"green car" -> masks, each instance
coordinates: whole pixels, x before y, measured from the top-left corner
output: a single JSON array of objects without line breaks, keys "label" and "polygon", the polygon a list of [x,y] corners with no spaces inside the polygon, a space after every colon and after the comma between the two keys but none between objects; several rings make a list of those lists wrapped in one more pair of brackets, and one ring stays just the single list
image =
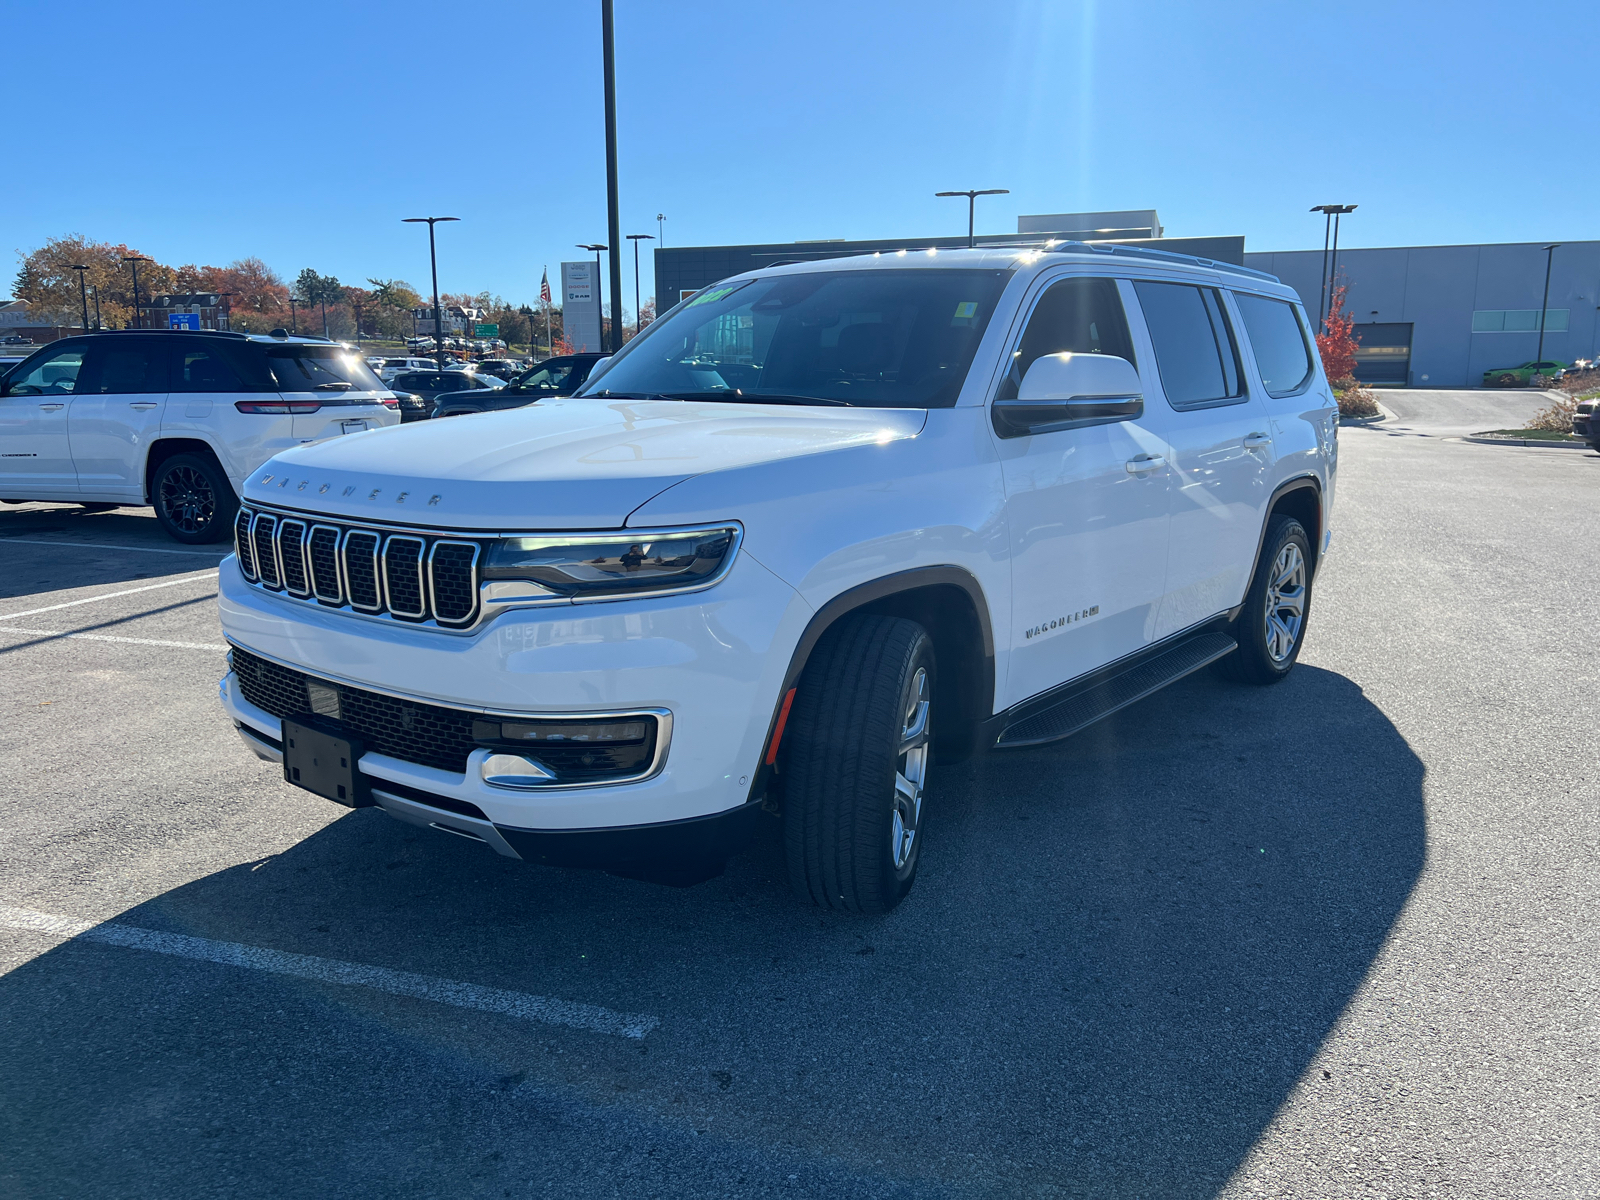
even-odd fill
[{"label": "green car", "polygon": [[1525,362],[1518,366],[1492,369],[1484,372],[1483,379],[1484,385],[1496,384],[1502,386],[1529,385],[1534,375],[1556,375],[1568,368],[1569,364],[1551,360]]}]

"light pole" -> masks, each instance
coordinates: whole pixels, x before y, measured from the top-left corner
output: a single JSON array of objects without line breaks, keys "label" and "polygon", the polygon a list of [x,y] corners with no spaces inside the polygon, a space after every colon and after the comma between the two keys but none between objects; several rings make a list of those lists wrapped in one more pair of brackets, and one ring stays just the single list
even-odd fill
[{"label": "light pole", "polygon": [[297,325],[297,305],[303,305],[307,303],[306,299],[290,295],[289,300],[291,311],[291,335],[298,336]]},{"label": "light pole", "polygon": [[577,248],[595,252],[596,258],[596,269],[594,279],[595,299],[599,321],[597,327],[597,335],[599,339],[599,349],[602,354],[606,352],[606,340],[604,334],[604,309],[601,293],[600,275],[601,267],[600,252],[608,250],[607,244],[595,244],[577,244]]},{"label": "light pole", "polygon": [[1337,255],[1339,222],[1340,216],[1354,212],[1358,205],[1329,205],[1314,206],[1310,211],[1319,211],[1324,213],[1326,218],[1331,218],[1332,226],[1332,261],[1330,266],[1327,247],[1326,224],[1325,220],[1325,244],[1323,270],[1322,299],[1319,303],[1319,328],[1323,328],[1324,315],[1326,310],[1331,310],[1333,288],[1337,273]]},{"label": "light pole", "polygon": [[80,276],[80,294],[82,302],[82,309],[83,327],[86,333],[88,329],[88,306],[85,273],[90,268],[86,265],[74,265],[67,268],[77,271]]},{"label": "light pole", "polygon": [[635,337],[642,329],[642,319],[639,260],[639,241],[644,240],[655,240],[654,235],[633,234],[626,237],[633,242],[635,265],[636,321]]},{"label": "light pole", "polygon": [[142,328],[142,315],[139,297],[137,270],[137,263],[153,261],[147,257],[134,255],[123,257],[121,261],[131,264],[133,280],[134,318],[134,328]]},{"label": "light pole", "polygon": [[[1547,254],[1547,268],[1540,317],[1538,347],[1535,358],[1535,364],[1543,361],[1542,353],[1548,304],[1548,299],[1553,258],[1553,250],[1561,244],[1552,244],[1544,247]],[[1537,365],[1534,372],[1539,372]]]},{"label": "light pole", "polygon": [[952,197],[963,196],[969,199],[969,221],[968,248],[973,248],[975,244],[974,222],[975,198],[981,195],[1009,194],[1009,189],[983,189],[981,190],[967,190],[945,191],[935,193],[936,197]]},{"label": "light pole", "polygon": [[98,332],[102,329],[102,325],[98,293],[98,284],[94,290],[95,320],[95,328]]},{"label": "light pole", "polygon": [[444,367],[444,345],[441,315],[438,292],[434,227],[436,223],[459,221],[454,217],[403,218],[403,223],[427,223],[429,231],[430,259],[432,278],[433,307],[435,328],[434,334],[437,368],[442,371]]},{"label": "light pole", "polygon": [[658,233],[657,237],[658,243],[658,247],[664,247],[664,233],[663,226],[665,218],[664,214],[658,213],[656,219],[658,223]]},{"label": "light pole", "polygon": [[617,159],[613,0],[601,0],[603,47],[603,62],[608,200],[608,238],[611,249],[609,257],[612,310],[612,335],[610,349],[613,354],[622,344],[622,306],[621,263],[617,250],[621,242],[618,191],[618,163]]}]

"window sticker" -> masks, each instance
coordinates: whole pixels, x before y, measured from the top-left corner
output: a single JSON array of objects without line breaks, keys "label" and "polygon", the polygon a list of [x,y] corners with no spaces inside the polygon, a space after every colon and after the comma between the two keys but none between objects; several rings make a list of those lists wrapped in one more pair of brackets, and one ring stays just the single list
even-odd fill
[{"label": "window sticker", "polygon": [[706,289],[696,294],[688,303],[686,307],[693,307],[720,300],[748,285],[753,280],[745,280],[734,284]]},{"label": "window sticker", "polygon": [[972,318],[976,315],[978,308],[977,302],[968,301],[957,304],[954,315],[955,319],[959,320]]}]

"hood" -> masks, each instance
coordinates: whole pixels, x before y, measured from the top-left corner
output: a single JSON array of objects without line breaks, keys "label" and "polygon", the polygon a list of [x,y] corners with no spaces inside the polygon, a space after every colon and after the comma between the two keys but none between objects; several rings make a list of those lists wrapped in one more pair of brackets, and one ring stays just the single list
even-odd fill
[{"label": "hood", "polygon": [[282,452],[250,475],[243,498],[356,521],[381,521],[465,529],[620,529],[630,512],[669,487],[700,474],[917,436],[927,419],[925,410],[563,398],[505,411],[425,421],[338,437]]}]

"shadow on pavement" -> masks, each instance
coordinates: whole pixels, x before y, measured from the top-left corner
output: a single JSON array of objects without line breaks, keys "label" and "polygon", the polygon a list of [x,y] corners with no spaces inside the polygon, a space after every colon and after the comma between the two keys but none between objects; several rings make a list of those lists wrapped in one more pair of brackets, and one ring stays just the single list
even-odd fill
[{"label": "shadow on pavement", "polygon": [[216,565],[232,549],[229,541],[185,547],[166,536],[148,508],[130,508],[92,514],[75,505],[48,505],[30,502],[26,507],[0,506],[0,595],[0,599],[17,598],[66,589],[124,583],[200,571]]},{"label": "shadow on pavement", "polygon": [[907,903],[883,920],[848,918],[798,906],[786,893],[775,821],[721,879],[687,890],[525,866],[366,811],[347,815],[280,855],[184,885],[121,916],[129,924],[390,967],[656,1015],[662,1023],[642,1044],[327,985],[80,942],[54,947],[0,980],[0,1143],[11,1147],[0,1180],[13,1194],[702,1195],[1209,1197],[1217,1192],[1298,1082],[1320,1083],[1317,1050],[1368,970],[1424,864],[1423,766],[1388,720],[1343,676],[1303,665],[1284,686],[1256,691],[1197,676],[1065,744],[979,760],[936,777],[923,875]]}]

